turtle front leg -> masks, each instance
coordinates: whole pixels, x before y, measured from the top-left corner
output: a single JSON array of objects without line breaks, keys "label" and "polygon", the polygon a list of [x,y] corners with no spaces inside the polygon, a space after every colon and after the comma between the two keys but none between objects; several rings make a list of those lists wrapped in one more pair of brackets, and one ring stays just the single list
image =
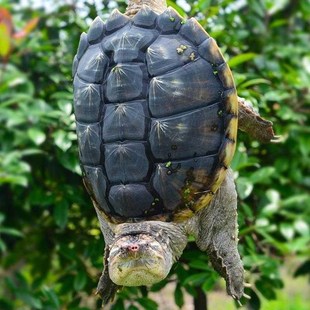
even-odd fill
[{"label": "turtle front leg", "polygon": [[198,232],[196,240],[197,245],[202,251],[206,251],[214,268],[226,281],[227,293],[237,300],[244,296],[244,269],[237,248],[238,236],[237,213],[237,198],[232,171],[229,169],[225,180],[220,188],[215,195],[210,205],[198,213]]},{"label": "turtle front leg", "polygon": [[249,103],[243,98],[238,97],[238,105],[239,109],[238,122],[238,126],[240,130],[245,132],[251,136],[252,138],[264,143],[273,142],[279,142],[279,136],[274,136],[273,126],[273,122],[266,120],[253,110],[253,108],[250,103]]},{"label": "turtle front leg", "polygon": [[107,305],[108,303],[113,301],[116,293],[121,287],[115,284],[110,278],[108,270],[109,250],[109,246],[107,245],[105,246],[104,263],[104,269],[98,283],[96,294],[100,296],[101,297],[103,301],[103,305]]}]

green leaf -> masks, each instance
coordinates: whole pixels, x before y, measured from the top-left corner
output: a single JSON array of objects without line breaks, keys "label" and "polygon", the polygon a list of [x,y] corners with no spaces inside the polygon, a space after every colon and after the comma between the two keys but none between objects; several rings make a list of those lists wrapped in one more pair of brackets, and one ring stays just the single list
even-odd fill
[{"label": "green leaf", "polygon": [[249,87],[261,84],[271,84],[271,82],[269,80],[260,78],[255,78],[257,79],[253,79],[245,81],[238,85],[238,91],[243,90],[241,89],[245,89]]},{"label": "green leaf", "polygon": [[275,168],[273,167],[263,167],[256,171],[251,175],[249,179],[253,184],[260,183],[266,183],[270,182],[271,177],[274,176],[275,172]]},{"label": "green leaf", "polygon": [[210,267],[209,267],[207,262],[205,261],[197,260],[193,259],[189,264],[190,267],[197,269],[210,271]]},{"label": "green leaf", "polygon": [[194,286],[201,285],[208,277],[210,273],[209,272],[207,273],[203,272],[205,273],[200,273],[191,275],[184,280],[183,285],[185,285],[190,284]]},{"label": "green leaf", "polygon": [[236,180],[236,182],[238,194],[241,199],[246,199],[252,192],[253,188],[253,184],[248,178],[240,177]]},{"label": "green leaf", "polygon": [[294,229],[292,224],[288,223],[281,223],[280,226],[280,231],[283,236],[288,240],[291,241],[294,236]]},{"label": "green leaf", "polygon": [[37,298],[31,295],[30,293],[26,292],[19,292],[16,294],[18,298],[22,300],[29,306],[33,307],[35,309],[42,309],[42,302]]},{"label": "green leaf", "polygon": [[276,299],[276,294],[273,287],[271,282],[269,281],[265,281],[259,280],[255,282],[255,286],[264,297],[269,300],[273,300]]},{"label": "green leaf", "polygon": [[51,304],[57,309],[60,307],[60,302],[58,297],[54,291],[46,286],[44,286],[42,290],[44,295],[45,295]]},{"label": "green leaf", "polygon": [[12,228],[0,227],[0,234],[5,234],[18,237],[23,237],[23,233],[17,230]]},{"label": "green leaf", "polygon": [[254,53],[242,53],[244,54],[240,54],[231,58],[230,59],[228,62],[229,66],[232,68],[237,66],[242,63],[249,61],[253,59],[258,55]]},{"label": "green leaf", "polygon": [[181,286],[182,285],[178,284],[175,289],[174,294],[174,299],[176,304],[179,308],[183,307],[184,303],[184,296],[182,291]]},{"label": "green leaf", "polygon": [[75,290],[77,291],[81,291],[85,286],[87,281],[87,277],[85,273],[85,272],[80,270],[77,274],[74,279],[74,281],[73,285]]},{"label": "green leaf", "polygon": [[215,285],[217,281],[217,275],[216,277],[215,273],[211,273],[209,277],[205,280],[202,286],[203,291],[207,292],[212,290]]},{"label": "green leaf", "polygon": [[56,223],[59,227],[63,229],[66,225],[68,216],[68,203],[64,200],[60,200],[62,201],[56,202],[54,209],[54,213],[53,215]]},{"label": "green leaf", "polygon": [[66,151],[71,147],[72,143],[70,139],[69,140],[68,135],[65,131],[61,130],[57,130],[53,135],[55,144],[63,151],[65,152]]},{"label": "green leaf", "polygon": [[35,144],[38,145],[42,144],[45,141],[46,137],[45,133],[42,131],[36,128],[30,128],[28,131],[28,135]]},{"label": "green leaf", "polygon": [[157,310],[158,308],[158,306],[156,302],[148,298],[137,298],[136,301],[142,306],[146,309],[149,310]]},{"label": "green leaf", "polygon": [[310,236],[309,224],[305,221],[301,219],[299,219],[294,222],[294,229],[303,236]]}]

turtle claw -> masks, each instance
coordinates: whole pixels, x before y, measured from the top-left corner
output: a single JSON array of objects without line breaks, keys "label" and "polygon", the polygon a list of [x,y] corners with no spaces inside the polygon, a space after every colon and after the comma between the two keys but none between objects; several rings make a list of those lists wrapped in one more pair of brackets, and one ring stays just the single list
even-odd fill
[{"label": "turtle claw", "polygon": [[249,300],[252,298],[248,295],[244,293],[243,296],[245,298]]},{"label": "turtle claw", "polygon": [[276,135],[269,141],[272,143],[279,143],[283,142],[284,138],[284,137],[280,135]]},{"label": "turtle claw", "polygon": [[243,283],[244,287],[249,288],[250,288],[253,286],[249,283],[245,282]]}]

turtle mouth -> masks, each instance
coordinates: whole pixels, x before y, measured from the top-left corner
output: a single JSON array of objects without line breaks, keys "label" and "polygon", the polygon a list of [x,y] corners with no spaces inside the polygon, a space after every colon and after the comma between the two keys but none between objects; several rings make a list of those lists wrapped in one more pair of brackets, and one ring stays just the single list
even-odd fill
[{"label": "turtle mouth", "polygon": [[111,280],[115,283],[119,285],[130,286],[147,286],[151,285],[160,281],[166,277],[170,269],[165,268],[165,262],[163,258],[159,259],[147,258],[132,259],[124,260],[119,260],[115,258],[114,262],[109,265],[109,272]]},{"label": "turtle mouth", "polygon": [[[139,270],[143,270],[147,272],[153,273],[153,267],[161,261],[157,260],[157,261],[151,258],[141,258],[139,259],[132,259],[123,261],[119,261],[118,264],[117,268],[121,271],[123,271],[127,270],[128,273],[134,272]],[[163,261],[163,258],[160,259]]]}]

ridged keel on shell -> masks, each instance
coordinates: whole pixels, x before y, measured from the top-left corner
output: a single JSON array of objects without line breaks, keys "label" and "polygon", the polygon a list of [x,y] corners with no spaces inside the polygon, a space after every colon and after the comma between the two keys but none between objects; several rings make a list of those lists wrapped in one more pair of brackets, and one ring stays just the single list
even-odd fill
[{"label": "ridged keel on shell", "polygon": [[237,128],[237,97],[231,73],[214,40],[206,33],[194,18],[185,22],[172,7],[159,15],[149,9],[144,8],[131,19],[115,10],[105,24],[99,17],[95,19],[88,33],[82,35],[77,54],[74,59],[73,67],[74,83],[74,104],[81,164],[84,174],[84,182],[97,207],[104,212],[108,220],[115,222],[122,222],[157,219],[165,221],[177,221],[186,219],[208,204],[223,180],[234,153]]}]

